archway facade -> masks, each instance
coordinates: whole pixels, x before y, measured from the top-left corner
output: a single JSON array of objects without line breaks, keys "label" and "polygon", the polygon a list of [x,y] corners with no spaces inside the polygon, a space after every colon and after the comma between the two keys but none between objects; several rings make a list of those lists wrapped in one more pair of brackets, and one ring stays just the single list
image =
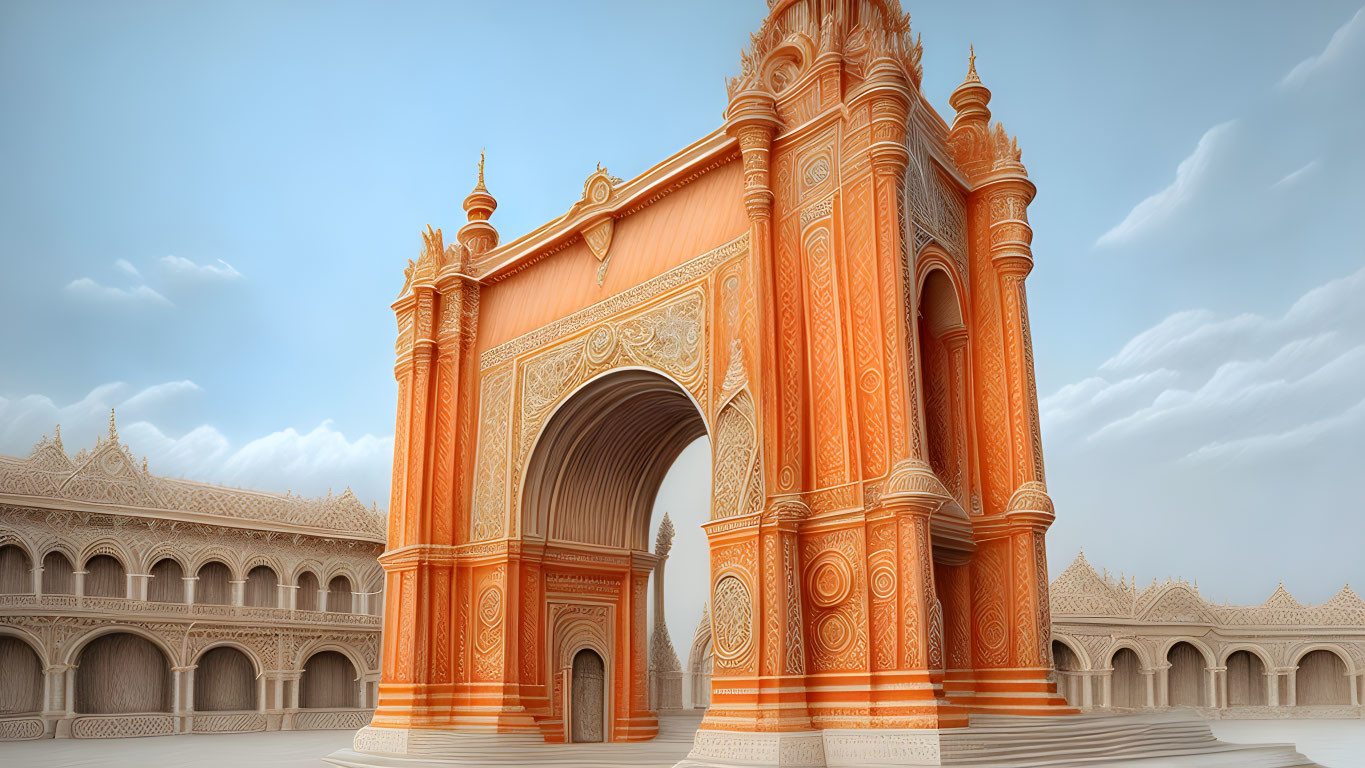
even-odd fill
[{"label": "archway facade", "polygon": [[652,559],[645,545],[648,503],[671,454],[703,432],[712,443],[709,587],[714,663],[710,704],[694,754],[729,754],[738,742],[763,751],[791,741],[840,761],[854,740],[823,740],[826,729],[862,729],[871,745],[891,731],[965,726],[969,713],[1054,714],[1071,711],[1052,684],[1044,535],[1054,516],[1044,482],[1024,283],[1032,264],[1026,208],[1034,193],[1013,142],[990,120],[989,95],[972,66],[951,101],[958,115],[949,127],[919,94],[919,50],[897,5],[886,0],[776,1],[731,93],[724,127],[629,182],[598,168],[568,213],[516,241],[500,245],[482,165],[455,243],[429,227],[396,302],[398,407],[386,577],[385,647],[377,717],[355,740],[358,752],[418,749],[432,731],[525,733],[566,740],[564,681],[578,649],[594,647],[610,680],[607,740],[649,739],[658,729],[647,699],[644,606]]},{"label": "archway facade", "polygon": [[[1348,585],[1327,601],[1313,606],[1298,602],[1282,585],[1261,605],[1232,605],[1203,599],[1194,584],[1178,578],[1139,589],[1135,583],[1097,571],[1080,555],[1050,586],[1054,640],[1074,651],[1079,671],[1062,673],[1081,685],[1080,698],[1071,700],[1084,710],[1185,708],[1204,718],[1360,718],[1365,712],[1365,602]],[[1059,672],[1073,661],[1059,653],[1056,660]]]}]

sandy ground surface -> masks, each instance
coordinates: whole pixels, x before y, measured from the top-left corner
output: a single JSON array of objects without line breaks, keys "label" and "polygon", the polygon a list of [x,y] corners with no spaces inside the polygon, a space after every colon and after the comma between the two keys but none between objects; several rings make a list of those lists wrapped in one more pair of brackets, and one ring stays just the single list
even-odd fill
[{"label": "sandy ground surface", "polygon": [[[134,739],[37,741],[0,744],[0,768],[179,768],[186,765],[207,768],[326,768],[318,757],[351,745],[351,732],[338,731],[308,731],[231,735],[193,735]],[[1328,768],[1365,768],[1365,720],[1306,720],[1300,721],[1212,721],[1213,732],[1222,740],[1243,743],[1270,742],[1294,742],[1299,752]]]},{"label": "sandy ground surface", "polygon": [[1268,743],[1272,742],[1295,743],[1298,752],[1327,768],[1365,768],[1365,720],[1281,720],[1269,721],[1247,720],[1210,721],[1213,734],[1221,740],[1238,743]]}]

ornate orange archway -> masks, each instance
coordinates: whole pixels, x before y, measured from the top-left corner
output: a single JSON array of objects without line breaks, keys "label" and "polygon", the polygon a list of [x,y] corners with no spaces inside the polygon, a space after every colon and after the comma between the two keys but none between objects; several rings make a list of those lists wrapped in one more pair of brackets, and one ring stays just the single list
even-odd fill
[{"label": "ornate orange archway", "polygon": [[970,713],[1059,714],[1070,711],[1052,683],[1044,535],[1054,516],[1045,487],[1024,280],[1033,265],[1026,208],[1034,193],[1014,142],[992,118],[974,63],[951,99],[956,119],[947,126],[920,93],[920,48],[895,0],[776,0],[733,82],[724,127],[626,183],[599,167],[567,214],[510,243],[499,244],[482,167],[455,245],[430,228],[397,302],[399,392],[389,541],[383,675],[374,723],[357,736],[358,752],[422,752],[430,733],[483,732],[566,740],[574,654],[591,649],[605,664],[607,741],[649,740],[658,726],[647,699],[645,586],[656,559],[647,549],[649,511],[662,474],[686,443],[706,433],[713,452],[710,572],[714,673],[711,703],[692,754],[695,764],[722,764],[728,755],[761,761],[781,750],[873,750],[888,734],[964,726]]}]

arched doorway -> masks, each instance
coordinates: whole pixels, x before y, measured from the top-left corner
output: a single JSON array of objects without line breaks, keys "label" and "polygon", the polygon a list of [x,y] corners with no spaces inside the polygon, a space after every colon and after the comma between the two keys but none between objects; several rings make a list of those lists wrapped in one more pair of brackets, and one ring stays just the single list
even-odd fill
[{"label": "arched doorway", "polygon": [[1347,677],[1348,669],[1343,659],[1331,650],[1319,649],[1307,653],[1299,660],[1295,677],[1295,703],[1300,706],[1350,705],[1352,679]]},{"label": "arched doorway", "polygon": [[1259,656],[1247,650],[1240,650],[1230,654],[1226,662],[1226,673],[1228,706],[1265,706],[1267,702],[1267,683],[1265,664]]},{"label": "arched doorway", "polygon": [[[591,740],[617,741],[650,737],[655,717],[648,707],[648,653],[647,584],[656,559],[650,551],[651,518],[661,481],[686,447],[708,433],[703,417],[688,393],[673,380],[649,370],[630,369],[613,371],[587,383],[560,405],[541,431],[528,460],[522,497],[523,538],[543,540],[545,549],[523,578],[544,582],[543,609],[524,614],[521,620],[537,627],[538,648],[526,649],[522,679],[534,679],[546,692],[540,707],[563,723],[564,732],[551,738],[579,741],[577,715],[564,720],[565,697],[550,695],[567,681],[575,681],[579,656],[573,657],[569,671],[536,660],[565,659],[576,641],[585,635],[603,639],[602,653],[592,654],[603,671],[597,675],[615,680],[610,713],[598,715],[601,733]],[[491,575],[475,575],[473,600],[476,607],[497,599],[501,589]],[[589,592],[570,586],[576,583],[591,583]]]},{"label": "arched doorway", "polygon": [[1111,706],[1116,708],[1137,709],[1146,706],[1145,682],[1141,673],[1141,665],[1138,655],[1130,648],[1121,648],[1111,657]]},{"label": "arched doorway", "polygon": [[1079,657],[1069,646],[1059,640],[1053,640],[1051,647],[1059,692],[1063,694],[1072,706],[1079,707],[1083,705],[1082,686],[1088,684],[1087,678],[1076,674],[1082,667]]},{"label": "arched doorway", "polygon": [[163,558],[154,564],[150,571],[150,577],[147,590],[147,600],[155,602],[183,603],[185,599],[185,589],[184,572],[180,564],[172,558]]},{"label": "arched doorway", "polygon": [[298,576],[295,598],[295,609],[300,610],[317,610],[320,585],[318,577],[310,571],[305,570]]},{"label": "arched doorway", "polygon": [[27,553],[16,544],[0,546],[0,594],[24,594],[33,592],[33,584],[32,563]]},{"label": "arched doorway", "polygon": [[244,586],[244,605],[256,607],[276,607],[278,602],[278,578],[276,572],[267,565],[259,565],[252,568],[247,575]]},{"label": "arched doorway", "polygon": [[196,711],[250,711],[256,709],[257,691],[255,670],[249,658],[239,649],[224,646],[210,649],[199,658],[194,674],[194,707]]},{"label": "arched doorway", "polygon": [[931,665],[945,670],[944,687],[951,694],[962,686],[954,682],[971,664],[971,609],[969,563],[975,548],[972,526],[966,510],[970,505],[971,484],[967,438],[971,398],[968,391],[968,332],[953,281],[944,268],[936,267],[924,274],[917,313],[920,376],[923,386],[926,445],[929,463],[952,499],[940,507],[931,520],[934,588],[939,615],[928,630],[942,632],[942,659],[930,659]]},{"label": "arched doorway", "polygon": [[85,564],[84,590],[85,596],[125,598],[127,586],[124,567],[120,561],[109,555],[102,555],[91,557]]},{"label": "arched doorway", "polygon": [[337,613],[351,613],[353,597],[351,583],[347,576],[339,575],[329,581],[327,593],[327,611]]},{"label": "arched doorway", "polygon": [[355,668],[349,658],[340,652],[328,650],[315,653],[306,660],[299,684],[299,707],[309,709],[354,708],[359,706],[359,685]]},{"label": "arched doorway", "polygon": [[124,631],[99,636],[81,649],[77,661],[75,696],[75,710],[82,714],[102,714],[170,712],[172,699],[170,665],[164,653],[152,641]]},{"label": "arched doorway", "polygon": [[1172,646],[1167,654],[1167,661],[1170,666],[1167,672],[1167,705],[1173,707],[1192,707],[1205,706],[1204,678],[1205,672],[1205,656],[1191,643],[1181,641]]},{"label": "arched doorway", "polygon": [[44,685],[42,663],[36,652],[24,641],[14,637],[0,636],[0,716],[17,714],[36,713],[43,709],[42,700]]},{"label": "arched doorway", "polygon": [[231,571],[227,565],[220,561],[214,560],[206,563],[200,567],[196,575],[197,579],[195,590],[195,603],[214,605],[227,605],[231,603]]},{"label": "arched doorway", "polygon": [[572,741],[576,743],[601,742],[605,740],[605,668],[601,656],[589,649],[582,649],[574,656],[572,670],[571,715],[572,723],[571,727]]},{"label": "arched doorway", "polygon": [[71,561],[61,551],[51,551],[43,559],[42,587],[44,594],[74,594],[74,569]]}]

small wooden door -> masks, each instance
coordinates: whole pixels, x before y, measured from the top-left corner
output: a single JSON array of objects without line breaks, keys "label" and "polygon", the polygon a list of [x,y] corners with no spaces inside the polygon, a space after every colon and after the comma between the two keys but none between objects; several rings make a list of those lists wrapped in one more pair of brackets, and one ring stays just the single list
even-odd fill
[{"label": "small wooden door", "polygon": [[571,726],[571,740],[575,743],[603,742],[605,731],[604,715],[605,703],[605,677],[603,660],[595,651],[585,649],[578,652],[574,657],[572,671]]}]

